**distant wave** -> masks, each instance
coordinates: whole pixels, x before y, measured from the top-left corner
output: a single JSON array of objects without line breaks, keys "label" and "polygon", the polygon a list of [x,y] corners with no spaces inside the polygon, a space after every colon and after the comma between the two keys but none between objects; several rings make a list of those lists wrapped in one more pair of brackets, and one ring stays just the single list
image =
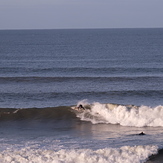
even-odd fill
[{"label": "distant wave", "polygon": [[[161,73],[163,72],[163,68],[161,67],[141,67],[129,67],[131,68],[121,66],[119,67],[83,67],[79,67],[79,65],[78,65],[74,67],[64,67],[64,65],[61,66],[63,67],[52,67],[48,68],[44,67],[34,68],[32,67],[27,69],[26,67],[14,67],[16,66],[10,67],[4,67],[6,66],[0,67],[0,69],[4,74],[8,73],[23,72],[30,74],[41,73],[41,74],[46,73],[56,72],[61,73],[69,72],[70,71],[74,73],[84,73],[86,72],[87,74],[92,73],[90,74],[95,73],[97,74],[97,72],[102,73],[109,73],[114,74],[115,72],[118,73],[122,74],[127,73],[132,73],[137,74],[135,73],[140,73],[140,72],[144,74],[151,74],[160,72]],[[79,61],[82,62],[82,60]],[[84,60],[83,62],[85,62]],[[105,60],[106,62],[106,59]],[[108,61],[109,63],[109,60]]]},{"label": "distant wave", "polygon": [[154,81],[157,80],[162,81],[162,79],[163,77],[153,76],[104,76],[106,77],[102,76],[70,76],[64,77],[60,76],[56,77],[49,77],[43,76],[45,77],[39,76],[18,76],[14,77],[10,76],[12,77],[0,77],[0,83],[8,82],[6,83],[15,82],[57,82],[72,81],[70,80],[74,81],[74,80],[78,81],[81,80],[79,81],[85,80],[83,81],[92,80],[90,81],[94,80],[99,81],[103,80],[116,81],[130,81],[134,80],[139,79],[139,81],[146,81],[150,80]]},{"label": "distant wave", "polygon": [[17,97],[22,97],[24,94],[27,97],[31,97],[33,94],[36,98],[37,97],[41,98],[39,97],[45,98],[43,97],[48,97],[49,100],[51,98],[54,99],[54,97],[60,97],[75,96],[73,97],[81,96],[86,97],[94,95],[94,96],[98,96],[100,97],[102,95],[107,97],[108,96],[120,95],[121,96],[137,96],[150,97],[158,95],[161,97],[163,97],[163,90],[123,90],[103,91],[89,91],[85,90],[81,91],[72,90],[72,92],[65,91],[61,92],[43,92],[45,93],[39,92],[13,92],[4,92],[0,93],[0,95],[4,97],[5,96],[13,96],[14,93],[14,97],[12,97],[13,99]]}]

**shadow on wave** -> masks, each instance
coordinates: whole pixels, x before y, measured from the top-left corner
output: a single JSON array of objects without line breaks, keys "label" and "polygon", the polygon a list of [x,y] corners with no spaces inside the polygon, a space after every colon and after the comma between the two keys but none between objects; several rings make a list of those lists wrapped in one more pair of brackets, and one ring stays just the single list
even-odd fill
[{"label": "shadow on wave", "polygon": [[144,163],[162,163],[163,161],[163,149],[160,149],[157,154],[153,155],[151,155],[147,161]]}]

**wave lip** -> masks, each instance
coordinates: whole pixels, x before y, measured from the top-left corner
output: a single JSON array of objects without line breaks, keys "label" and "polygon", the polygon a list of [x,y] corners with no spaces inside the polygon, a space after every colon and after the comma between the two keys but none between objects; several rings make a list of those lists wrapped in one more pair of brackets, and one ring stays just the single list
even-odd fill
[{"label": "wave lip", "polygon": [[90,110],[87,110],[77,115],[81,120],[89,121],[93,123],[93,124],[102,123],[119,124],[123,126],[127,126],[144,127],[148,126],[155,127],[163,127],[163,106],[160,106],[162,105],[153,108],[146,106],[139,106],[127,105],[109,104],[105,104],[95,103],[92,105]]}]

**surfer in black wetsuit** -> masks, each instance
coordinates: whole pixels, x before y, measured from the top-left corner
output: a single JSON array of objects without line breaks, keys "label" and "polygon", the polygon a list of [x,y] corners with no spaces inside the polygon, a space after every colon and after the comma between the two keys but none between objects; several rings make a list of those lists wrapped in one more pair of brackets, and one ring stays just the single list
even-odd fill
[{"label": "surfer in black wetsuit", "polygon": [[146,135],[144,134],[146,133],[142,132],[137,135]]},{"label": "surfer in black wetsuit", "polygon": [[85,111],[85,108],[80,104],[78,107],[78,109],[84,109]]}]

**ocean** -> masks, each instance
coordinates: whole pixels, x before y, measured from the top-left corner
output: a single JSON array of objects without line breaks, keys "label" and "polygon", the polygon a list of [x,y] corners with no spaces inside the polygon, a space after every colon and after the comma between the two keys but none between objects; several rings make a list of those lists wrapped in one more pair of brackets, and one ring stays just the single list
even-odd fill
[{"label": "ocean", "polygon": [[[132,29],[66,29],[44,30],[0,30],[0,162],[3,163],[163,163],[163,158],[163,76],[163,28],[142,28]],[[90,108],[80,111],[76,111],[71,108],[74,106],[78,106],[81,104]]]}]

